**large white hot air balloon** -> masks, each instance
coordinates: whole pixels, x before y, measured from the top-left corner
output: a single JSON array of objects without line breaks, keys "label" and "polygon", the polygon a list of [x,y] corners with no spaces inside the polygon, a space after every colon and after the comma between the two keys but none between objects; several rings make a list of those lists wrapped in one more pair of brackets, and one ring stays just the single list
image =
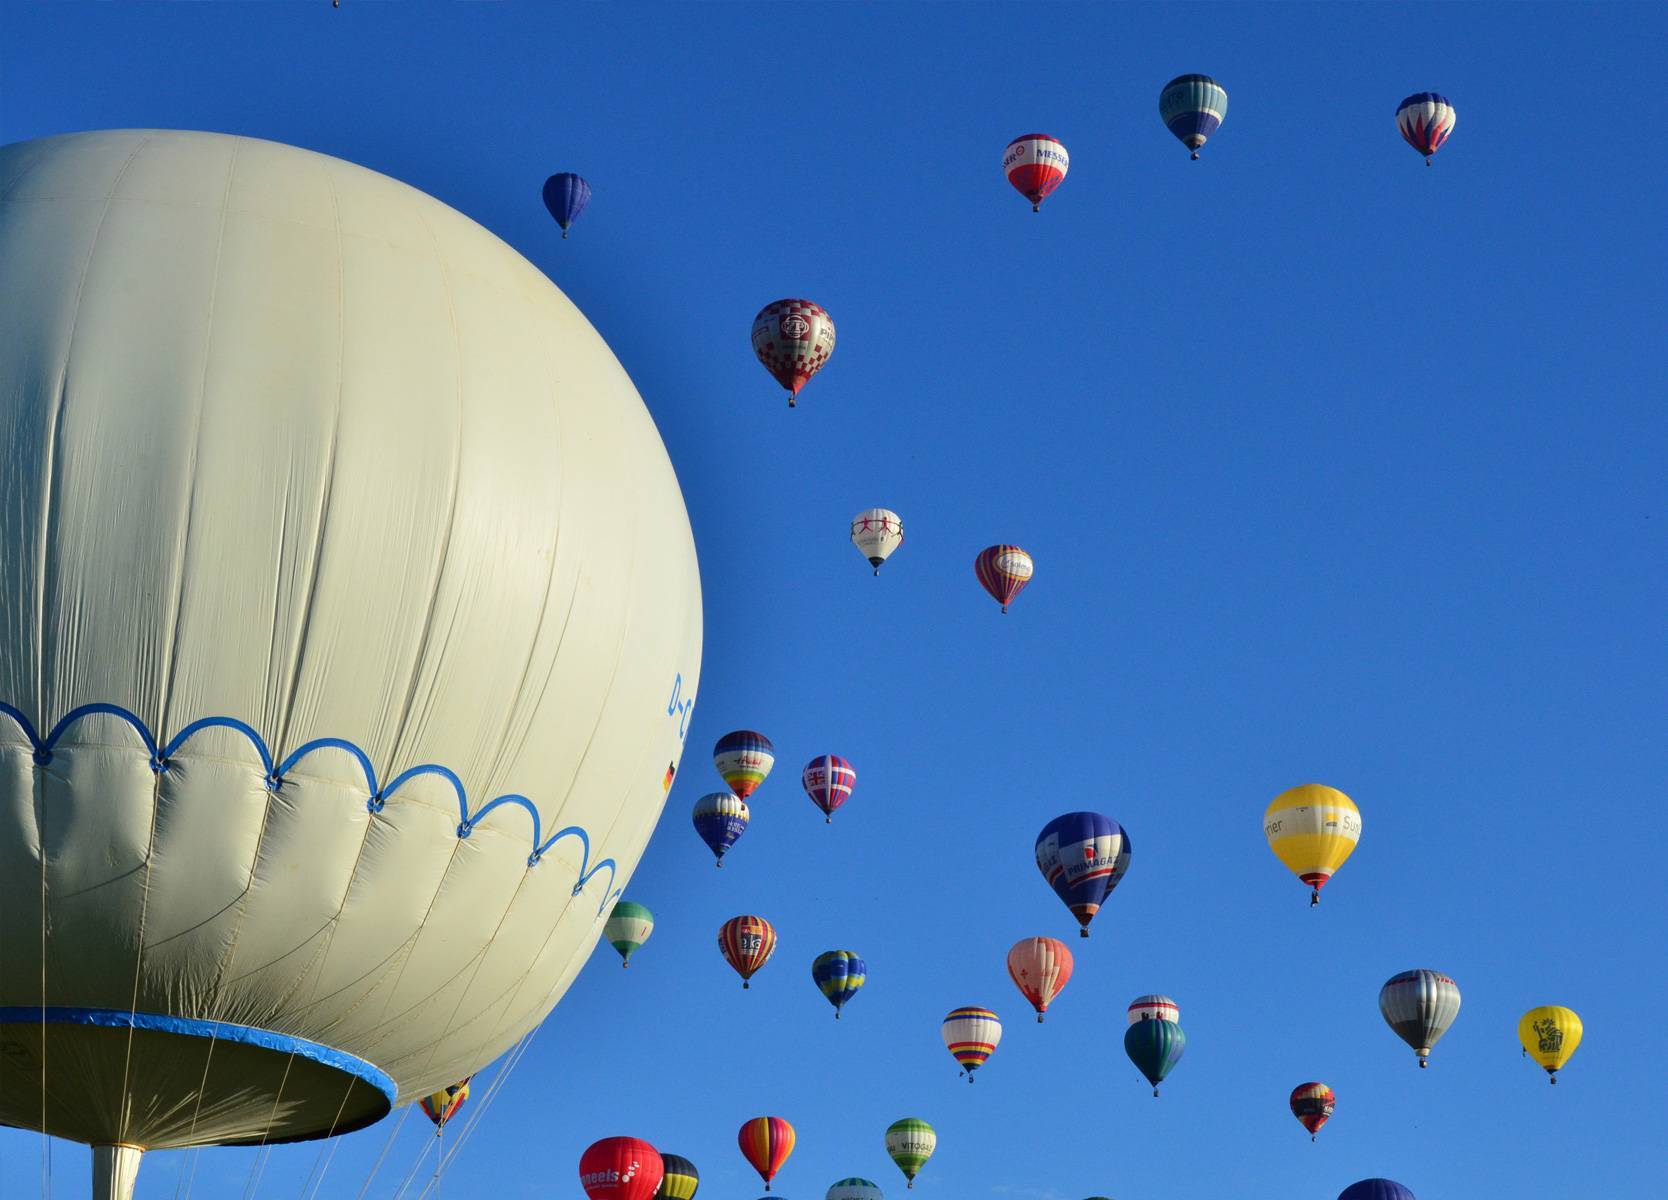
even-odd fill
[{"label": "large white hot air balloon", "polygon": [[589,954],[656,821],[678,761],[699,669],[701,610],[696,560],[681,495],[654,425],[621,366],[585,319],[541,273],[481,226],[413,188],[345,162],[269,142],[205,133],[119,130],[54,138],[0,148],[0,691],[0,1122],[93,1144],[96,1195],[126,1197],[143,1149],[303,1139],[351,1130],[472,1073],[541,1022]]}]

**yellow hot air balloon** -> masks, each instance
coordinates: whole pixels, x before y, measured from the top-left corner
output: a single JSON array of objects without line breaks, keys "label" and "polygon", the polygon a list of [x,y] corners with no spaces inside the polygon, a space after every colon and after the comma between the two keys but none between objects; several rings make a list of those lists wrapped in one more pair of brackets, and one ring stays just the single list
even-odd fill
[{"label": "yellow hot air balloon", "polygon": [[1306,784],[1287,790],[1275,798],[1265,812],[1264,831],[1271,849],[1284,865],[1311,887],[1311,906],[1318,904],[1320,890],[1355,850],[1362,828],[1361,816],[1354,802],[1342,792],[1320,784]]},{"label": "yellow hot air balloon", "polygon": [[1570,1009],[1560,1006],[1540,1006],[1527,1011],[1519,1021],[1518,1035],[1526,1053],[1548,1072],[1551,1083],[1556,1084],[1556,1074],[1567,1062],[1582,1042],[1583,1028],[1580,1016]]}]

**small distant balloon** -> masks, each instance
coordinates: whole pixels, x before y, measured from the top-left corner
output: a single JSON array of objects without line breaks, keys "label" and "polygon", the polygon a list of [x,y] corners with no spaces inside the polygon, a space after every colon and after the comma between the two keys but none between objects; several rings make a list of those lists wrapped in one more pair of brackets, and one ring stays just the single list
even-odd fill
[{"label": "small distant balloon", "polygon": [[447,1121],[463,1106],[470,1094],[470,1077],[422,1098],[420,1104],[422,1110],[435,1125],[438,1137]]},{"label": "small distant balloon", "polygon": [[1184,74],[1170,81],[1161,91],[1159,102],[1160,115],[1167,128],[1189,149],[1193,160],[1199,159],[1199,150],[1220,126],[1227,112],[1228,98],[1225,89],[1211,77],[1200,74]]},{"label": "small distant balloon", "polygon": [[1518,1034],[1526,1054],[1534,1059],[1549,1075],[1551,1084],[1557,1083],[1557,1073],[1566,1063],[1580,1045],[1583,1034],[1582,1020],[1573,1010],[1560,1006],[1540,1006],[1527,1011],[1519,1021]]},{"label": "small distant balloon", "polygon": [[740,730],[724,735],[714,746],[714,764],[719,773],[734,794],[741,800],[747,800],[767,777],[774,763],[774,748],[768,737],[755,731]]},{"label": "small distant balloon", "polygon": [[661,1184],[655,1194],[654,1200],[694,1200],[699,1184],[699,1174],[694,1164],[686,1158],[676,1155],[662,1154],[663,1175]]},{"label": "small distant balloon", "polygon": [[591,198],[591,187],[585,179],[574,173],[564,172],[550,176],[545,182],[542,192],[545,205],[561,229],[563,238],[567,238],[570,227],[586,208]]},{"label": "small distant balloon", "polygon": [[711,793],[701,797],[695,802],[692,818],[696,832],[715,855],[715,866],[722,868],[724,854],[730,849],[745,831],[750,821],[750,811],[745,801],[728,791]]},{"label": "small distant balloon", "polygon": [[1384,983],[1379,996],[1379,1006],[1383,1017],[1397,1035],[1416,1051],[1419,1066],[1425,1069],[1432,1049],[1453,1023],[1461,1007],[1461,994],[1454,980],[1442,973],[1425,968],[1400,973]]},{"label": "small distant balloon", "polygon": [[718,942],[722,955],[742,979],[744,989],[749,988],[751,978],[773,954],[777,944],[777,935],[773,926],[764,918],[754,915],[737,916],[721,926],[718,935]]},{"label": "small distant balloon", "polygon": [[1127,1026],[1124,1041],[1126,1053],[1152,1086],[1155,1098],[1159,1095],[1159,1086],[1180,1060],[1186,1047],[1186,1036],[1179,1024],[1170,1020],[1154,1019],[1138,1021]]},{"label": "small distant balloon", "polygon": [[1156,1019],[1167,1020],[1178,1023],[1180,1019],[1179,1008],[1174,1000],[1167,996],[1156,994],[1148,994],[1136,998],[1127,1008],[1128,1023],[1133,1024],[1139,1021]]},{"label": "small distant balloon", "polygon": [[942,1038],[947,1048],[961,1066],[969,1081],[973,1082],[973,1073],[987,1061],[1001,1040],[1002,1026],[999,1017],[991,1010],[975,1007],[963,1007],[951,1011],[945,1018],[942,1025]]},{"label": "small distant balloon", "polygon": [[643,905],[622,899],[614,906],[604,927],[604,936],[622,957],[622,967],[628,967],[630,956],[647,941],[654,928],[654,920],[651,911]]},{"label": "small distant balloon", "polygon": [[794,1149],[796,1138],[795,1129],[783,1118],[766,1116],[753,1118],[743,1123],[738,1133],[738,1143],[744,1157],[763,1179],[767,1193],[771,1190],[771,1182]]},{"label": "small distant balloon", "polygon": [[880,567],[904,541],[903,521],[897,513],[882,508],[871,508],[856,515],[851,522],[851,542],[866,557],[877,577]]},{"label": "small distant balloon", "polygon": [[835,327],[831,317],[821,306],[805,299],[783,299],[765,306],[754,318],[751,337],[754,352],[763,366],[789,393],[789,407],[794,407],[799,393],[812,376],[825,366],[835,347]]},{"label": "small distant balloon", "polygon": [[1055,191],[1063,181],[1069,169],[1069,155],[1060,141],[1046,134],[1034,133],[1020,136],[1009,143],[1003,154],[1003,169],[1010,184],[1033,204],[1033,212],[1039,212],[1042,201]]},{"label": "small distant balloon", "polygon": [[937,1142],[936,1132],[929,1123],[918,1118],[903,1118],[889,1125],[885,1135],[886,1151],[905,1176],[907,1188],[912,1189],[914,1179],[936,1150]]},{"label": "small distant balloon", "polygon": [[825,1200],[884,1200],[884,1195],[880,1187],[871,1180],[855,1177],[850,1177],[838,1181],[829,1188],[825,1196]]},{"label": "small distant balloon", "polygon": [[1297,1086],[1290,1095],[1289,1106],[1294,1116],[1311,1135],[1312,1142],[1320,1129],[1331,1117],[1335,1111],[1336,1098],[1331,1088],[1320,1082],[1307,1082]]},{"label": "small distant balloon", "polygon": [[1428,167],[1433,157],[1452,133],[1458,117],[1453,107],[1445,97],[1433,92],[1423,92],[1409,96],[1399,104],[1396,115],[1397,126],[1405,141],[1425,158]]},{"label": "small distant balloon", "polygon": [[664,1173],[663,1161],[653,1146],[640,1139],[629,1137],[609,1137],[594,1143],[584,1152],[579,1163],[580,1183],[590,1200],[651,1200],[659,1187]]},{"label": "small distant balloon", "polygon": [[1031,580],[1034,574],[1034,562],[1027,552],[1015,545],[1000,544],[986,548],[975,559],[975,571],[980,584],[1001,606],[1002,613],[1006,613],[1010,604]]},{"label": "small distant balloon", "polygon": [[1380,1178],[1374,1178],[1360,1181],[1349,1186],[1340,1193],[1338,1200],[1417,1200],[1413,1192],[1404,1186],[1391,1180]]},{"label": "small distant balloon", "polygon": [[1037,1023],[1042,1023],[1050,1004],[1071,978],[1074,957],[1065,943],[1050,937],[1032,937],[1019,940],[1008,952],[1007,965],[1010,976],[1037,1013]]},{"label": "small distant balloon", "polygon": [[856,771],[849,761],[829,753],[810,760],[802,770],[802,784],[809,798],[825,815],[826,824],[832,822],[832,813],[850,798],[856,781]]},{"label": "small distant balloon", "polygon": [[834,1006],[836,1020],[840,1017],[842,1008],[866,983],[866,962],[854,952],[841,950],[826,952],[818,956],[812,964],[813,980],[827,1000]]}]

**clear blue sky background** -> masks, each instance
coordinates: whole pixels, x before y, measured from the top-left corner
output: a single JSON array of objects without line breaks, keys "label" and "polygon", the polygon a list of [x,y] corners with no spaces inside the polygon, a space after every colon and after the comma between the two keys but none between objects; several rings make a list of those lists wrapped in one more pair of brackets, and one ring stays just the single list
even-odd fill
[{"label": "clear blue sky background", "polygon": [[[743,1118],[779,1113],[800,1132],[777,1192],[809,1200],[850,1174],[902,1193],[881,1132],[903,1114],[933,1121],[942,1145],[916,1187],[923,1200],[1212,1200],[1227,1195],[1332,1198],[1353,1179],[1387,1174],[1428,1200],[1660,1196],[1665,1042],[1664,839],[1668,180],[1657,109],[1668,8],[1624,5],[1163,7],[418,5],[15,3],[0,8],[0,139],[121,125],[202,128],[274,138],[351,159],[429,191],[490,227],[546,270],[594,321],[632,374],[659,423],[684,486],[701,556],[707,611],[705,669],[683,771],[629,894],[657,912],[657,932],[626,973],[602,945],[449,1171],[447,1195],[580,1198],[575,1161],[593,1138],[631,1132],[699,1164],[704,1200],[758,1195],[734,1142]],[[1134,863],[1046,1025],[1036,1026],[1002,965],[1014,939],[1076,928],[1033,868],[1032,840],[1047,819],[1077,807],[1106,811],[1133,831]],[[1263,844],[1260,815],[1274,793],[1308,780],[1346,789],[1365,813],[1363,844],[1315,911]],[[781,758],[722,874],[688,826],[714,739],[735,726],[766,730]],[[791,413],[748,349],[751,315],[783,295],[817,299],[838,321],[837,354]],[[1382,980],[1415,965],[1452,973],[1465,1007],[1425,1073],[1376,1013]],[[1122,1054],[1125,1004],[1150,989],[1179,999],[1190,1050],[1157,1102]],[[204,1154],[197,1196],[301,1196],[318,1146]],[[1158,122],[1159,87],[1186,70],[1212,73],[1230,90],[1231,113],[1197,164]],[[1000,175],[1004,143],[1036,128],[1069,145],[1071,177],[1036,217]],[[1517,1051],[1518,1014],[1553,1001],[1581,1011],[1587,1039],[1556,1090]],[[998,1009],[1007,1039],[970,1089],[938,1040],[942,1013],[967,1002]],[[1429,171],[1395,133],[1396,101],[1428,88],[1455,101],[1458,130]],[[719,923],[746,911],[775,921],[781,948],[745,994],[713,945]],[[972,557],[997,540],[1031,549],[1039,574],[1006,618],[974,583]],[[909,540],[877,581],[845,539],[850,515],[873,504],[902,512]],[[826,750],[855,761],[858,792],[829,828],[800,792],[799,764]],[[867,956],[872,980],[838,1024],[808,976],[816,952],[849,947]],[[539,206],[539,183],[563,168],[589,176],[596,200],[564,244]],[[338,1146],[319,1196],[358,1197],[393,1119]],[[1337,1089],[1338,1114],[1314,1146],[1285,1109],[1290,1087],[1315,1077]],[[39,1192],[40,1138],[0,1133],[0,1193]],[[428,1137],[420,1116],[401,1126],[368,1196],[392,1197]],[[149,1159],[139,1196],[179,1196],[184,1154]],[[84,1195],[85,1151],[56,1146],[56,1195]]]}]

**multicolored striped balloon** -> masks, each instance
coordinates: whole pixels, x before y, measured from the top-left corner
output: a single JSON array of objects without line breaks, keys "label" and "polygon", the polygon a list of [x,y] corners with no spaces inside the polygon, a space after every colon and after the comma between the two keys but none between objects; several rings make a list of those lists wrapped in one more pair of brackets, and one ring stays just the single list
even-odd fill
[{"label": "multicolored striped balloon", "polygon": [[1073,956],[1065,943],[1050,937],[1030,937],[1015,943],[1007,954],[1007,967],[1011,978],[1036,1011],[1038,1023],[1042,1023],[1049,1005],[1070,979],[1073,969]]},{"label": "multicolored striped balloon", "polygon": [[655,1194],[654,1200],[694,1200],[699,1184],[699,1174],[694,1164],[685,1157],[662,1153],[663,1171],[662,1181]]},{"label": "multicolored striped balloon", "polygon": [[1446,98],[1434,92],[1412,94],[1398,105],[1396,119],[1398,128],[1405,141],[1426,159],[1426,165],[1430,166],[1432,157],[1451,135],[1457,120],[1456,111]]},{"label": "multicolored striped balloon", "polygon": [[825,815],[825,823],[831,823],[832,813],[850,798],[856,779],[855,769],[848,760],[830,754],[820,756],[807,763],[802,772],[802,784],[808,796]]},{"label": "multicolored striped balloon", "polygon": [[968,1076],[969,1083],[973,1082],[973,1073],[987,1061],[1001,1040],[1002,1028],[1000,1020],[995,1013],[987,1009],[975,1007],[963,1007],[952,1010],[944,1019],[941,1032],[944,1043]]},{"label": "multicolored striped balloon", "polygon": [[1040,212],[1040,203],[1062,183],[1069,169],[1069,155],[1061,142],[1047,134],[1033,133],[1020,136],[1009,143],[1003,154],[1003,169],[1010,184],[1033,204],[1033,212]]},{"label": "multicolored striped balloon", "polygon": [[440,1136],[445,1124],[462,1106],[469,1097],[471,1076],[422,1098],[419,1102],[422,1110],[436,1126],[436,1137]]},{"label": "multicolored striped balloon", "polygon": [[884,1200],[884,1194],[878,1185],[872,1181],[857,1177],[849,1177],[832,1184],[825,1195],[825,1200]]},{"label": "multicolored striped balloon", "polygon": [[1556,1075],[1580,1045],[1583,1035],[1582,1020],[1574,1011],[1562,1006],[1540,1006],[1527,1011],[1519,1021],[1518,1034],[1526,1055],[1533,1057],[1548,1073],[1552,1084],[1556,1084]]},{"label": "multicolored striped balloon", "polygon": [[622,956],[622,967],[628,967],[630,956],[647,941],[654,928],[654,920],[651,911],[643,905],[621,899],[614,907],[604,927],[604,936]]},{"label": "multicolored striped balloon", "polygon": [[751,335],[754,352],[761,363],[788,392],[789,407],[794,407],[799,390],[827,363],[835,347],[835,327],[831,317],[821,306],[805,299],[783,299],[766,305],[754,318]]},{"label": "multicolored striped balloon", "polygon": [[937,1141],[936,1132],[930,1124],[918,1118],[903,1118],[889,1125],[885,1135],[886,1151],[905,1176],[908,1188],[912,1189],[914,1179],[936,1150]]},{"label": "multicolored striped balloon", "polygon": [[730,792],[704,794],[695,803],[691,817],[696,831],[715,856],[715,865],[721,869],[724,855],[747,829],[750,819],[750,811],[747,803]]},{"label": "multicolored striped balloon", "polygon": [[762,1177],[767,1192],[771,1191],[771,1181],[793,1151],[796,1139],[795,1131],[787,1121],[779,1117],[764,1116],[751,1119],[743,1123],[738,1134],[738,1143],[744,1157]]},{"label": "multicolored striped balloon", "polygon": [[1079,921],[1081,937],[1089,937],[1087,926],[1128,871],[1132,849],[1128,834],[1111,818],[1093,812],[1075,812],[1060,816],[1046,825],[1038,836],[1035,847],[1036,863],[1046,881]]},{"label": "multicolored striped balloon", "polygon": [[1362,829],[1361,814],[1352,800],[1339,790],[1322,785],[1306,784],[1284,791],[1271,802],[1264,815],[1264,833],[1271,849],[1287,868],[1311,888],[1311,906],[1318,904],[1320,890],[1356,849]]},{"label": "multicolored striped balloon", "polygon": [[1147,994],[1136,998],[1127,1008],[1128,1024],[1150,1019],[1168,1020],[1179,1024],[1179,1007],[1170,997],[1158,994]]},{"label": "multicolored striped balloon", "polygon": [[1401,972],[1383,984],[1379,997],[1379,1007],[1384,1018],[1396,1034],[1417,1052],[1419,1067],[1426,1068],[1431,1050],[1451,1026],[1461,1006],[1461,996],[1455,980],[1441,973],[1426,968]]},{"label": "multicolored striped balloon", "polygon": [[1153,1096],[1159,1096],[1159,1085],[1179,1062],[1185,1049],[1186,1037],[1180,1025],[1172,1021],[1155,1019],[1138,1021],[1127,1026],[1124,1041],[1126,1053],[1153,1087]]},{"label": "multicolored striped balloon", "polygon": [[1310,1134],[1313,1142],[1320,1128],[1330,1119],[1335,1110],[1336,1096],[1326,1084],[1319,1082],[1306,1082],[1295,1088],[1291,1094],[1289,1102],[1292,1113]]},{"label": "multicolored striped balloon", "polygon": [[866,965],[863,959],[854,952],[841,950],[826,952],[818,956],[812,964],[812,978],[825,997],[834,1006],[836,1019],[840,1017],[842,1008],[866,983]]},{"label": "multicolored striped balloon", "polygon": [[742,978],[744,990],[750,987],[750,979],[772,955],[777,945],[777,935],[772,925],[761,916],[745,915],[733,918],[721,927],[718,934],[718,945],[726,960]]},{"label": "multicolored striped balloon", "polygon": [[1200,157],[1198,151],[1220,126],[1227,112],[1228,98],[1225,89],[1211,77],[1200,74],[1185,74],[1170,81],[1161,91],[1159,102],[1160,116],[1169,130],[1192,151],[1191,158],[1195,161]]},{"label": "multicolored striped balloon", "polygon": [[975,571],[980,584],[1001,606],[1002,613],[1007,613],[1009,605],[1031,580],[1034,574],[1034,562],[1030,555],[1020,547],[1008,544],[1000,544],[986,548],[975,559]]},{"label": "multicolored striped balloon", "polygon": [[747,800],[769,775],[775,761],[773,745],[764,734],[749,730],[738,730],[725,735],[714,745],[714,763],[718,772],[738,799]]}]

